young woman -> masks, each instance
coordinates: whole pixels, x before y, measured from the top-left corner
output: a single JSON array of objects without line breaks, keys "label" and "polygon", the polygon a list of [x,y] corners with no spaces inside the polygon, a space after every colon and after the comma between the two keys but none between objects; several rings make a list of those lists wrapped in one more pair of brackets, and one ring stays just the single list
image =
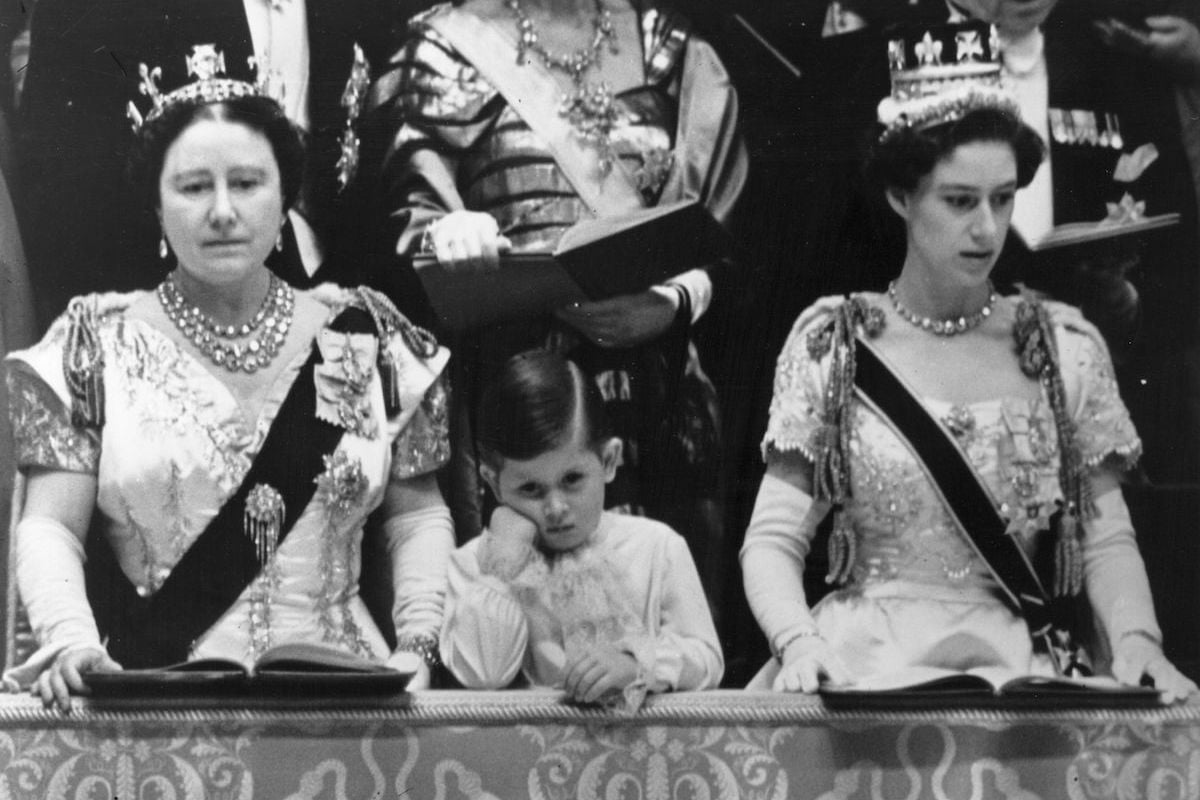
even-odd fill
[{"label": "young woman", "polygon": [[[1167,701],[1181,699],[1197,688],[1164,658],[1148,582],[1117,480],[1138,456],[1141,445],[1119,396],[1104,341],[1074,308],[999,295],[988,279],[1009,228],[1015,191],[1029,182],[1043,154],[1040,140],[1018,117],[1015,102],[998,90],[961,92],[947,101],[927,100],[884,130],[868,166],[907,229],[906,261],[886,293],[820,301],[800,316],[780,356],[764,452],[768,465],[741,555],[748,598],[776,656],[755,682],[787,691],[815,691],[820,681],[847,682],[919,665],[949,667],[1002,666],[1024,673],[1052,673],[1079,653],[1066,646],[1069,624],[1058,610],[1083,593],[1105,644],[1092,657],[1111,653],[1111,674],[1127,684],[1152,679]],[[830,551],[833,592],[810,610],[800,577],[817,525],[831,510],[835,515]]]}]

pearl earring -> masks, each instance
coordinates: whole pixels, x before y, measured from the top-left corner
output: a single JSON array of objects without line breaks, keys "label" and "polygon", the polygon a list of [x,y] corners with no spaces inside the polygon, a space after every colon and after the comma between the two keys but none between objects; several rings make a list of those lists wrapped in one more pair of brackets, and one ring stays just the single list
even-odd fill
[{"label": "pearl earring", "polygon": [[278,253],[283,251],[283,230],[281,229],[277,237],[275,244],[275,249]]},{"label": "pearl earring", "polygon": [[168,244],[165,238],[165,234],[160,236],[160,241],[158,249],[158,254],[161,260],[165,260],[169,257],[169,249]]}]

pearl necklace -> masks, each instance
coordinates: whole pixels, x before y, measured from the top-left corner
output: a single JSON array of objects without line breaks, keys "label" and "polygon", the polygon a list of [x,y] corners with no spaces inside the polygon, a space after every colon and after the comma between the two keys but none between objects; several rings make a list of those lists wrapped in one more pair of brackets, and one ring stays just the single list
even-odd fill
[{"label": "pearl necklace", "polygon": [[611,169],[615,158],[611,143],[611,132],[621,117],[611,88],[604,82],[584,83],[583,76],[586,71],[598,64],[603,46],[607,41],[610,53],[618,53],[615,28],[611,13],[600,0],[595,0],[596,12],[592,22],[594,33],[590,44],[571,53],[563,54],[554,53],[541,44],[533,21],[525,14],[519,0],[506,0],[505,4],[516,19],[518,31],[517,65],[525,65],[529,51],[539,56],[547,68],[566,73],[574,85],[573,91],[562,95],[558,114],[566,119],[582,140],[597,148],[600,155],[599,168],[604,175]]},{"label": "pearl necklace", "polygon": [[923,330],[942,336],[951,336],[964,333],[978,326],[990,315],[998,297],[990,280],[987,285],[988,295],[986,302],[979,310],[968,316],[939,320],[926,316],[919,316],[905,307],[898,298],[896,280],[889,282],[887,294],[898,315],[907,322]]},{"label": "pearl necklace", "polygon": [[[172,276],[168,275],[157,289],[157,296],[166,314],[182,335],[190,341],[213,363],[232,372],[243,371],[250,374],[269,366],[285,341],[292,322],[294,307],[294,292],[290,286],[272,274],[264,302],[250,321],[240,326],[225,326],[218,323],[198,307],[187,302]],[[243,343],[219,343],[218,337],[229,339],[250,334],[262,327],[261,331]]]}]

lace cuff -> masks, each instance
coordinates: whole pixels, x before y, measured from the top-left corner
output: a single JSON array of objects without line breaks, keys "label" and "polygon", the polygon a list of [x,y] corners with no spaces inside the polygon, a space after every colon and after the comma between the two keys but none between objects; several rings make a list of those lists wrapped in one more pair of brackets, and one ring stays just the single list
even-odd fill
[{"label": "lace cuff", "polygon": [[69,408],[40,377],[23,367],[10,363],[6,371],[12,429],[14,435],[17,467],[22,469],[35,467],[91,474],[97,474],[100,455],[100,437],[96,430],[72,427]]}]

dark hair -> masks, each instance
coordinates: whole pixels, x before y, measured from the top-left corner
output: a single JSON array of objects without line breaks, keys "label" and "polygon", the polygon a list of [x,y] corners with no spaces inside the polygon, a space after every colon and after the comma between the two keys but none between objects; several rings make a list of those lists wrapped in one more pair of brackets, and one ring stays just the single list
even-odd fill
[{"label": "dark hair", "polygon": [[542,350],[530,350],[509,358],[481,394],[476,420],[478,445],[482,461],[497,469],[503,459],[530,460],[558,446],[571,435],[577,414],[585,426],[587,445],[597,448],[612,435],[598,387],[577,365],[558,354]]},{"label": "dark hair", "polygon": [[157,209],[160,203],[159,183],[167,151],[185,130],[201,120],[215,120],[241,124],[265,137],[271,146],[281,177],[281,193],[285,212],[292,207],[299,193],[304,175],[305,147],[302,132],[292,124],[276,101],[263,96],[247,96],[229,99],[215,103],[181,103],[169,107],[159,116],[145,123],[130,158],[129,169],[130,178],[143,200],[143,207],[149,210]]},{"label": "dark hair", "polygon": [[903,128],[872,144],[867,157],[865,171],[868,181],[879,188],[909,192],[915,190],[920,180],[933,171],[936,164],[960,146],[976,142],[997,142],[1010,145],[1016,159],[1018,188],[1023,188],[1031,182],[1045,154],[1045,147],[1039,135],[1011,112],[994,108],[972,110],[959,119],[920,130]]}]

